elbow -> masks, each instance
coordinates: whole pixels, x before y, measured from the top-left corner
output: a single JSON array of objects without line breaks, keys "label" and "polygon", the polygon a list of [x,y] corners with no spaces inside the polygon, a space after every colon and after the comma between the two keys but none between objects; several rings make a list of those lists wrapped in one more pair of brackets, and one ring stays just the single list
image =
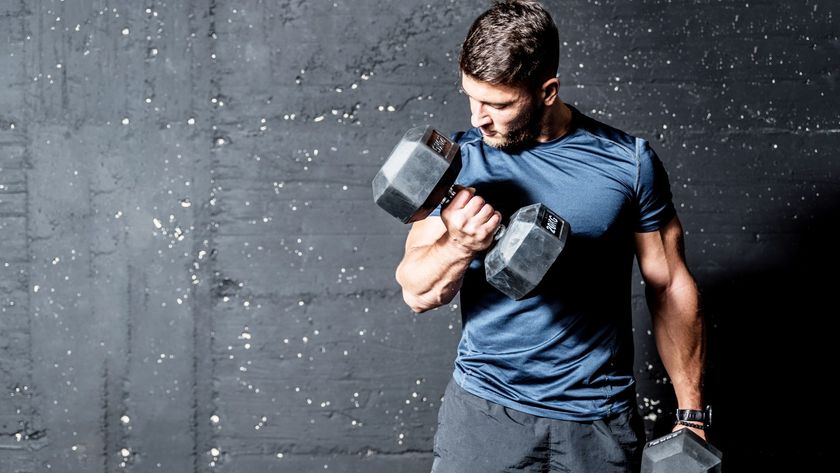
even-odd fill
[{"label": "elbow", "polygon": [[450,303],[455,297],[457,290],[452,290],[449,285],[443,284],[439,281],[435,282],[418,281],[416,277],[412,277],[410,269],[400,264],[397,268],[395,274],[396,280],[401,287],[403,299],[406,304],[414,312],[419,314],[439,307]]},{"label": "elbow", "polygon": [[407,282],[404,274],[405,272],[403,267],[403,263],[400,263],[397,267],[395,271],[395,279],[398,284],[403,288],[403,293],[405,293],[406,284]]},{"label": "elbow", "polygon": [[402,289],[402,296],[405,303],[414,313],[423,313],[431,308],[421,302],[420,298],[408,289],[409,283],[405,276],[405,272],[402,263],[396,268],[395,275],[395,279]]},{"label": "elbow", "polygon": [[401,266],[397,268],[395,276],[398,283],[402,289],[402,296],[405,303],[412,311],[419,314],[440,306],[448,302],[439,297],[434,297],[428,292],[419,292],[413,288],[411,282],[401,270]]},{"label": "elbow", "polygon": [[416,314],[421,314],[432,309],[436,309],[441,306],[449,303],[452,298],[447,299],[443,297],[436,297],[429,294],[416,294],[404,288],[403,289],[403,300],[408,307]]},{"label": "elbow", "polygon": [[689,295],[697,294],[698,290],[696,282],[686,268],[681,271],[676,271],[663,275],[658,275],[654,277],[649,276],[644,278],[647,291],[651,294],[660,297],[672,297],[676,296],[681,297]]},{"label": "elbow", "polygon": [[416,313],[421,313],[449,304],[454,298],[456,293],[448,291],[430,291],[425,293],[417,294],[409,291],[403,288],[403,298],[406,304]]},{"label": "elbow", "polygon": [[430,310],[434,307],[424,303],[420,298],[413,294],[412,294],[405,290],[403,290],[403,299],[407,306],[415,313],[419,314]]},{"label": "elbow", "polygon": [[449,303],[453,297],[446,298],[440,297],[431,297],[428,295],[420,295],[414,294],[404,289],[403,292],[403,299],[412,311],[418,314],[434,309]]}]

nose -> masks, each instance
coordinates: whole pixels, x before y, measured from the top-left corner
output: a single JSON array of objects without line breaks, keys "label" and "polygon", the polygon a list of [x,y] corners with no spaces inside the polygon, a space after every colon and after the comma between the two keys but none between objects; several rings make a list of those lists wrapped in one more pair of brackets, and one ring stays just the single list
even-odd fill
[{"label": "nose", "polygon": [[471,100],[470,106],[471,110],[471,125],[474,127],[483,127],[489,125],[492,121],[487,111],[485,105],[477,101]]}]

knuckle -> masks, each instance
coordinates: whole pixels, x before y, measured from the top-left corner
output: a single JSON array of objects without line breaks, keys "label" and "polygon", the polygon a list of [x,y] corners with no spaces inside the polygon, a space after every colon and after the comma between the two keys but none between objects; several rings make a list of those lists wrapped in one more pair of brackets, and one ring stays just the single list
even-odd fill
[{"label": "knuckle", "polygon": [[467,224],[467,220],[463,213],[458,212],[451,219],[451,223],[458,229],[463,230]]}]

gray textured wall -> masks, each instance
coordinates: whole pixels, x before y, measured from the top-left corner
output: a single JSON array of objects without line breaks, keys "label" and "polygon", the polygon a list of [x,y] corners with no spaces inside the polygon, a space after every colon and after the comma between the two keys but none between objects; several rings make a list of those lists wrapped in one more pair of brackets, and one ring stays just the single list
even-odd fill
[{"label": "gray textured wall", "polygon": [[[457,304],[417,317],[403,305],[393,275],[407,229],[371,204],[370,180],[404,128],[428,122],[449,131],[468,127],[468,106],[455,90],[457,46],[486,1],[257,1],[1,0],[0,5],[0,246],[0,472],[310,472],[428,472],[437,409],[451,366],[460,323]],[[651,140],[666,164],[686,231],[688,259],[703,290],[710,321],[709,394],[720,424],[712,439],[727,454],[729,471],[792,471],[795,462],[818,462],[828,442],[809,434],[832,397],[825,393],[835,305],[840,161],[838,2],[831,0],[782,1],[547,1],[561,29],[563,99],[597,118]],[[638,277],[634,283],[640,405],[652,436],[667,429],[673,398],[653,346]]]}]

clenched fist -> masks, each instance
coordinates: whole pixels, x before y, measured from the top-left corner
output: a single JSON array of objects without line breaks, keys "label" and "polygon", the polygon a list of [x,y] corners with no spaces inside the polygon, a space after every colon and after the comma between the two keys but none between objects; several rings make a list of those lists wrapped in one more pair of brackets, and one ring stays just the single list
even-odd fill
[{"label": "clenched fist", "polygon": [[488,248],[494,242],[494,235],[501,222],[501,214],[485,201],[482,197],[475,195],[475,189],[461,187],[451,201],[441,212],[441,218],[447,229],[450,242],[472,253],[480,252]]}]

